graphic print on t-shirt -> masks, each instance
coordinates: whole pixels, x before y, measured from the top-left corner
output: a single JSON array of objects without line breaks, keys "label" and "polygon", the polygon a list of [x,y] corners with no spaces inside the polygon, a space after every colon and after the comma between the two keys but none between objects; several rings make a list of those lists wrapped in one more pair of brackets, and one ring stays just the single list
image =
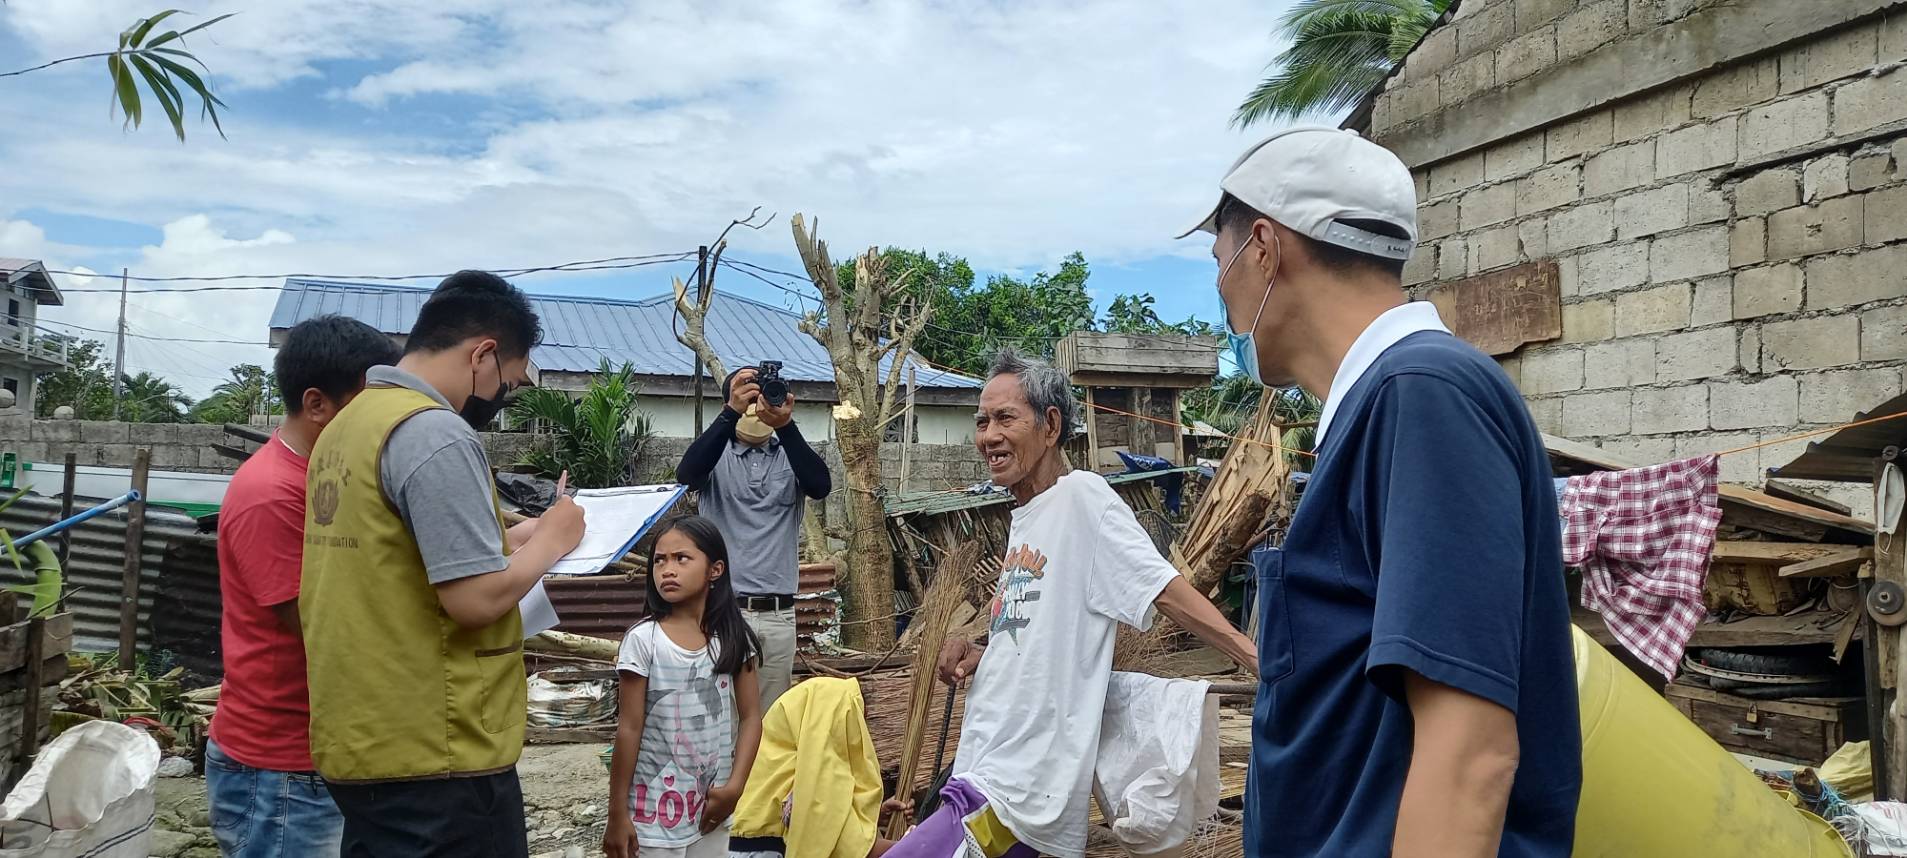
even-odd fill
[{"label": "graphic print on t-shirt", "polygon": [[1032,620],[1026,604],[1040,600],[1040,591],[1032,585],[1044,578],[1044,569],[1048,561],[1043,553],[1026,544],[1007,552],[1004,562],[1004,569],[998,590],[990,606],[991,625],[990,632],[996,639],[1003,630],[1018,644],[1018,631],[1028,626]]},{"label": "graphic print on t-shirt", "polygon": [[701,839],[699,827],[709,789],[728,780],[734,750],[733,677],[713,670],[720,653],[718,642],[711,641],[706,649],[690,651],[673,644],[655,623],[645,622],[628,633],[618,665],[647,676],[646,718],[630,793],[630,813],[643,846],[679,848]]}]

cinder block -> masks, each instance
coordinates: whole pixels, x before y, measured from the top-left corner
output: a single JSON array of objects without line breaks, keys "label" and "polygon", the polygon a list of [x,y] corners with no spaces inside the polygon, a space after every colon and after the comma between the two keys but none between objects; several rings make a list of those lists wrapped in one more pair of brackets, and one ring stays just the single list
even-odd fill
[{"label": "cinder block", "polygon": [[1601,110],[1551,128],[1546,135],[1546,159],[1553,162],[1606,149],[1612,144],[1613,112],[1609,110]]},{"label": "cinder block", "polygon": [[1532,133],[1493,146],[1485,151],[1485,175],[1487,180],[1494,181],[1522,176],[1544,163],[1544,136],[1540,133]]},{"label": "cinder block", "polygon": [[1733,372],[1737,366],[1737,331],[1731,327],[1723,326],[1693,332],[1665,335],[1656,342],[1658,360],[1656,380],[1660,382],[1694,380],[1725,376]]},{"label": "cinder block", "polygon": [[1459,228],[1459,203],[1453,199],[1438,203],[1420,206],[1418,213],[1419,240],[1433,240],[1455,234]]},{"label": "cinder block", "polygon": [[1860,314],[1860,333],[1861,339],[1860,358],[1864,362],[1907,359],[1907,306],[1878,307]]},{"label": "cinder block", "polygon": [[89,444],[124,444],[130,441],[130,424],[112,421],[80,421],[80,440]]},{"label": "cinder block", "polygon": [[1841,153],[1832,153],[1809,161],[1804,167],[1803,180],[1803,202],[1812,203],[1849,193],[1849,157]]},{"label": "cinder block", "polygon": [[1630,30],[1640,32],[1651,27],[1669,23],[1680,19],[1699,9],[1717,4],[1724,0],[1629,0]]},{"label": "cinder block", "polygon": [[1435,243],[1425,243],[1417,246],[1403,268],[1402,277],[1404,285],[1411,286],[1429,282],[1436,278],[1437,250]]},{"label": "cinder block", "polygon": [[1688,284],[1677,284],[1621,294],[1616,297],[1615,320],[1616,335],[1622,337],[1682,329],[1688,326],[1690,314],[1691,289]]},{"label": "cinder block", "polygon": [[1907,118],[1907,78],[1899,77],[1897,70],[1875,76],[1860,78],[1833,90],[1834,110],[1833,130],[1836,135],[1856,133],[1888,123]]},{"label": "cinder block", "polygon": [[1715,225],[1657,237],[1652,243],[1650,253],[1650,271],[1653,282],[1665,282],[1696,277],[1723,272],[1729,269],[1729,231],[1727,227]]},{"label": "cinder block", "polygon": [[1584,368],[1584,355],[1581,348],[1566,348],[1530,351],[1522,355],[1521,380],[1522,390],[1525,394],[1538,395],[1580,390],[1583,386]]},{"label": "cinder block", "polygon": [[1732,204],[1727,194],[1716,181],[1709,179],[1699,179],[1690,183],[1689,194],[1689,225],[1696,225],[1729,220],[1733,214]]},{"label": "cinder block", "polygon": [[1879,35],[1879,62],[1885,62],[1907,59],[1907,17],[1889,15],[1883,20]]},{"label": "cinder block", "polygon": [[1465,231],[1477,229],[1508,221],[1517,215],[1518,183],[1507,182],[1472,190],[1464,195],[1460,204],[1460,226]]},{"label": "cinder block", "polygon": [[1473,270],[1481,272],[1522,262],[1517,226],[1505,225],[1476,233],[1471,240]]},{"label": "cinder block", "polygon": [[1483,153],[1474,153],[1433,165],[1430,169],[1428,182],[1430,199],[1470,190],[1484,182],[1485,159]]},{"label": "cinder block", "polygon": [[[1658,91],[1647,96],[1622,103],[1614,108],[1615,142],[1626,142],[1643,138],[1676,128],[1689,121],[1692,85],[1685,83]],[[1726,136],[1732,140],[1735,131],[1731,128]],[[1658,147],[1657,159],[1661,161],[1662,153]]]},{"label": "cinder block", "polygon": [[1634,436],[1623,438],[1605,438],[1600,443],[1600,448],[1612,457],[1624,461],[1636,463],[1652,463],[1672,461],[1677,458],[1675,451],[1677,439],[1669,437],[1653,437]]},{"label": "cinder block", "polygon": [[[1734,450],[1759,443],[1763,438],[1757,432],[1732,432],[1685,436],[1675,439],[1674,459],[1694,458],[1724,450]],[[1760,449],[1749,449],[1719,458],[1718,479],[1723,482],[1758,486],[1761,482],[1759,463]],[[1667,461],[1662,459],[1649,461]]]},{"label": "cinder block", "polygon": [[1563,17],[1557,24],[1557,44],[1559,61],[1567,61],[1619,40],[1627,30],[1626,0],[1596,0],[1582,5],[1578,10]]},{"label": "cinder block", "polygon": [[1895,167],[1891,155],[1885,151],[1863,154],[1851,160],[1849,167],[1849,190],[1856,192],[1868,191],[1893,181]]},{"label": "cinder block", "polygon": [[1458,55],[1465,57],[1492,50],[1507,41],[1514,34],[1513,6],[1510,2],[1486,5],[1456,23],[1458,30]]},{"label": "cinder block", "polygon": [[1869,192],[1863,195],[1864,200],[1865,236],[1867,243],[1885,243],[1907,238],[1907,186]]},{"label": "cinder block", "polygon": [[1581,167],[1574,162],[1554,165],[1534,173],[1516,182],[1516,214],[1529,214],[1545,211],[1565,205],[1581,198]]},{"label": "cinder block", "polygon": [[1800,173],[1790,168],[1775,168],[1761,171],[1737,183],[1734,188],[1736,213],[1740,215],[1751,215],[1766,214],[1790,208],[1800,203]]},{"label": "cinder block", "polygon": [[1738,128],[1737,116],[1729,116],[1720,119],[1691,126],[1667,133],[1657,140],[1656,169],[1658,178],[1666,178],[1731,163],[1736,159]]},{"label": "cinder block", "polygon": [[1627,390],[1574,394],[1563,397],[1562,422],[1562,434],[1568,437],[1591,437],[1628,434],[1631,430],[1630,394]]},{"label": "cinder block", "polygon": [[1548,222],[1548,248],[1551,253],[1561,253],[1578,248],[1610,241],[1614,236],[1613,208],[1611,202],[1604,202],[1579,205],[1551,216]]},{"label": "cinder block", "polygon": [[1829,100],[1826,92],[1814,92],[1786,98],[1746,111],[1741,120],[1739,155],[1743,158],[1752,158],[1801,146],[1825,138],[1829,131]]},{"label": "cinder block", "polygon": [[1654,180],[1655,164],[1655,143],[1651,140],[1612,148],[1599,153],[1589,159],[1584,168],[1584,194],[1589,197],[1601,196],[1647,185]]},{"label": "cinder block", "polygon": [[1550,22],[1576,8],[1576,0],[1514,0],[1514,24],[1517,32],[1525,33]]},{"label": "cinder block", "polygon": [[1541,432],[1560,435],[1563,431],[1562,412],[1563,399],[1559,397],[1526,400],[1526,404],[1534,423]]},{"label": "cinder block", "polygon": [[1544,27],[1514,38],[1495,51],[1497,81],[1501,84],[1508,84],[1555,65],[1557,61],[1555,31],[1554,27]]},{"label": "cinder block", "polygon": [[1736,271],[1733,298],[1733,319],[1743,319],[1794,312],[1801,307],[1803,296],[1803,284],[1802,269],[1793,263]]},{"label": "cinder block", "polygon": [[1730,321],[1732,317],[1733,289],[1733,278],[1730,274],[1698,280],[1695,284],[1691,308],[1691,326],[1698,327]]},{"label": "cinder block", "polygon": [[1783,52],[1780,56],[1780,88],[1783,93],[1792,93],[1816,87],[1826,82],[1867,72],[1876,66],[1879,25],[1870,23],[1841,31]]},{"label": "cinder block", "polygon": [[1455,105],[1467,101],[1477,95],[1490,90],[1496,85],[1494,55],[1490,53],[1484,53],[1452,64],[1437,75],[1438,93],[1445,106]]},{"label": "cinder block", "polygon": [[86,443],[79,446],[77,463],[105,467],[130,467],[133,462],[136,447],[131,444],[96,444]]},{"label": "cinder block", "polygon": [[1614,336],[1614,302],[1610,300],[1592,300],[1563,304],[1562,309],[1562,343],[1586,343],[1607,340]]},{"label": "cinder block", "polygon": [[1730,228],[1730,266],[1737,267],[1757,264],[1766,260],[1766,220],[1760,217],[1738,219]]},{"label": "cinder block", "polygon": [[1846,196],[1828,200],[1817,206],[1802,206],[1777,212],[1770,216],[1768,226],[1768,253],[1770,258],[1778,260],[1833,251],[1860,245],[1864,238],[1864,197]]},{"label": "cinder block", "polygon": [[198,466],[199,458],[197,448],[177,445],[161,445],[152,447],[151,467],[161,469],[193,468]]},{"label": "cinder block", "polygon": [[0,443],[14,443],[28,441],[32,436],[32,428],[33,420],[30,415],[22,414],[0,416]]},{"label": "cinder block", "polygon": [[[1634,242],[1615,245],[1590,251],[1577,257],[1576,278],[1580,295],[1590,295],[1630,288],[1646,282],[1649,277],[1649,251],[1647,242]],[[1553,251],[1556,247],[1557,231],[1552,218],[1551,241]]]},{"label": "cinder block", "polygon": [[1437,278],[1446,280],[1468,276],[1471,272],[1468,251],[1468,241],[1460,236],[1442,240],[1438,245]]},{"label": "cinder block", "polygon": [[1591,390],[1654,384],[1656,369],[1656,344],[1653,338],[1633,338],[1592,344],[1585,347],[1585,389]]},{"label": "cinder block", "polygon": [[1429,183],[1430,171],[1425,166],[1412,171],[1415,194],[1418,201],[1428,200],[1431,196]]},{"label": "cinder block", "polygon": [[1705,386],[1697,384],[1677,387],[1638,390],[1634,392],[1632,429],[1636,434],[1645,435],[1677,432],[1698,431],[1708,428],[1709,392]]},{"label": "cinder block", "polygon": [[1760,344],[1760,330],[1758,325],[1741,325],[1739,329],[1739,362],[1744,371],[1750,374],[1757,374],[1761,371]]},{"label": "cinder block", "polygon": [[1412,76],[1426,76],[1433,75],[1447,67],[1455,60],[1457,43],[1456,28],[1449,26],[1441,26],[1427,32],[1406,60],[1405,73]]},{"label": "cinder block", "polygon": [[1837,315],[1768,323],[1761,325],[1762,370],[1766,372],[1833,367],[1857,362],[1860,358],[1860,332],[1859,317],[1854,314]]},{"label": "cinder block", "polygon": [[1543,259],[1549,255],[1547,218],[1539,217],[1525,218],[1517,223],[1518,237],[1523,257],[1532,260]]},{"label": "cinder block", "polygon": [[1725,430],[1744,429],[1772,426],[1790,426],[1795,423],[1798,403],[1797,384],[1792,376],[1777,376],[1758,382],[1739,383],[1731,382],[1709,382],[1709,421],[1712,428]]},{"label": "cinder block", "polygon": [[1614,202],[1614,216],[1618,239],[1628,240],[1680,228],[1687,225],[1689,204],[1687,183],[1676,183],[1619,197]]},{"label": "cinder block", "polygon": [[1835,309],[1907,296],[1907,261],[1907,244],[1890,247],[1867,249],[1851,254],[1838,254],[1814,258],[1806,262],[1806,306],[1810,309]]},{"label": "cinder block", "polygon": [[1407,123],[1435,112],[1442,106],[1439,93],[1438,78],[1424,78],[1407,82],[1388,93],[1391,97],[1390,118],[1394,125]]},{"label": "cinder block", "polygon": [[1579,297],[1582,293],[1579,272],[1579,256],[1566,256],[1554,260],[1558,267],[1559,291],[1560,297],[1564,298]]},{"label": "cinder block", "polygon": [[1705,119],[1736,111],[1775,97],[1779,94],[1778,63],[1771,57],[1739,64],[1703,77],[1695,84],[1691,104],[1691,115],[1696,118]]},{"label": "cinder block", "polygon": [[1876,368],[1807,374],[1799,377],[1799,418],[1803,423],[1837,423],[1850,420],[1858,413],[1868,411],[1902,393],[1902,376],[1899,368]]},{"label": "cinder block", "polygon": [[80,441],[81,434],[80,421],[74,420],[35,420],[31,431],[32,439],[54,443],[64,442],[69,443]]}]

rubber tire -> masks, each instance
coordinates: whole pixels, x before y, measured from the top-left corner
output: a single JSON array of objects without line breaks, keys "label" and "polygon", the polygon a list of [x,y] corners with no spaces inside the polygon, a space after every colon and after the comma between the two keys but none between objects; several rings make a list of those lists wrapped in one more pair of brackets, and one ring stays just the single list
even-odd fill
[{"label": "rubber tire", "polygon": [[1746,698],[1762,700],[1774,700],[1809,697],[1826,697],[1849,696],[1844,693],[1849,690],[1847,682],[1827,682],[1792,685],[1761,686],[1730,689],[1727,693]]},{"label": "rubber tire", "polygon": [[1722,670],[1739,673],[1773,676],[1796,675],[1830,675],[1838,672],[1839,668],[1827,656],[1759,653],[1710,648],[1701,651],[1696,659],[1702,664]]}]

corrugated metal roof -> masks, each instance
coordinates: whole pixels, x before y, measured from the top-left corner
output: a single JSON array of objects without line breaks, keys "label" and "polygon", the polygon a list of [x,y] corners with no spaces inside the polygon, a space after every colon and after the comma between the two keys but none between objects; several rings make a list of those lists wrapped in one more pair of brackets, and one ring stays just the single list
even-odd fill
[{"label": "corrugated metal roof", "polygon": [[[646,615],[646,576],[613,573],[585,576],[552,575],[545,578],[546,590],[559,617],[558,631],[619,641],[629,627]],[[808,641],[834,623],[837,602],[827,598],[804,598],[796,601],[798,639]],[[810,596],[822,596],[836,587],[834,564],[803,564],[799,570],[799,593]]]},{"label": "corrugated metal roof", "polygon": [[[1792,462],[1772,469],[1772,476],[1783,479],[1793,479],[1867,483],[1873,480],[1875,461],[1888,446],[1907,447],[1907,419],[1897,419],[1859,426],[1851,426],[1808,444],[1803,453]],[[1907,413],[1907,394],[1901,394],[1870,410],[1851,415],[1850,420],[1855,422]]]},{"label": "corrugated metal roof", "polygon": [[[170,649],[191,670],[216,677],[219,663],[218,636],[219,609],[216,560],[211,536],[198,533],[195,520],[176,508],[148,505],[143,536],[138,624],[139,648],[148,649],[154,639],[154,604],[160,605],[162,649]],[[75,649],[99,653],[117,649],[128,511],[121,508],[71,528],[71,553],[65,570],[69,609],[76,615]],[[60,502],[57,498],[29,493],[0,514],[0,527],[20,536],[59,520]],[[24,580],[9,564],[0,567],[0,579]],[[74,506],[80,511],[102,500],[81,497]]]},{"label": "corrugated metal roof", "polygon": [[[686,376],[692,372],[694,354],[674,338],[676,319],[669,295],[634,301],[569,296],[529,295],[545,328],[544,343],[533,350],[532,359],[541,371],[595,372],[606,357],[614,365],[628,364],[644,375]],[[797,328],[802,318],[786,310],[728,293],[717,293],[705,326],[710,345],[731,369],[781,359],[784,378],[807,382],[833,382],[833,367],[825,348]],[[272,330],[288,329],[302,320],[325,314],[346,314],[392,335],[408,334],[429,289],[287,278],[269,322]],[[909,359],[922,387],[974,389],[983,385],[978,379],[933,369],[917,359]],[[891,365],[891,358],[882,361],[883,372]]]}]

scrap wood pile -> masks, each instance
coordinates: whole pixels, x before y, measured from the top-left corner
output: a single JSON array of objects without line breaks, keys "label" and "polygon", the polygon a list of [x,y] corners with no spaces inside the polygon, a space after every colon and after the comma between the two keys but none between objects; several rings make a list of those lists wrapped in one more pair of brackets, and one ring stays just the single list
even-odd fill
[{"label": "scrap wood pile", "polygon": [[182,755],[194,753],[209,724],[218,700],[219,686],[188,690],[183,685],[184,668],[175,668],[154,678],[143,666],[129,671],[118,667],[116,658],[76,654],[69,656],[69,676],[60,683],[53,715],[54,734],[86,721],[105,720],[146,729],[165,750]]}]

